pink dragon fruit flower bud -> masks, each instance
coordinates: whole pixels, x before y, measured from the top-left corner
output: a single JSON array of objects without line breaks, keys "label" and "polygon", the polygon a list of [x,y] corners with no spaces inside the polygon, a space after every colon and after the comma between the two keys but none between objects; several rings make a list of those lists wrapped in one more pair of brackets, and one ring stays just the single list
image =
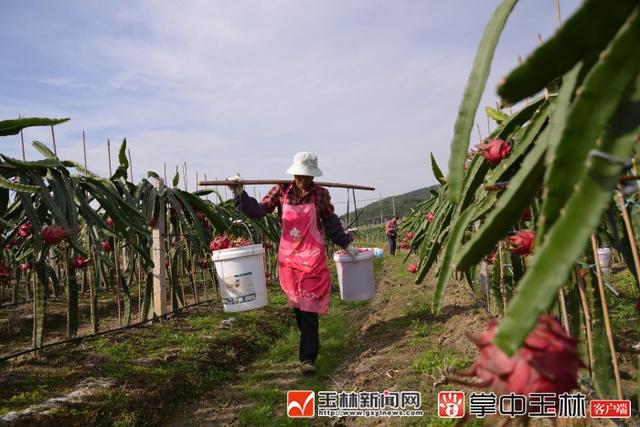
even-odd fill
[{"label": "pink dragon fruit flower bud", "polygon": [[473,365],[464,375],[478,377],[482,382],[481,387],[490,387],[496,394],[501,395],[510,393],[523,394],[546,392],[560,394],[577,388],[577,376],[579,368],[583,366],[578,354],[577,341],[568,335],[556,319],[545,314],[539,318],[536,326],[526,338],[523,346],[510,358],[492,342],[496,332],[496,322],[491,322],[487,330],[482,335],[470,337],[479,348],[479,356]]},{"label": "pink dragon fruit flower bud", "polygon": [[426,218],[426,219],[428,223],[432,223],[433,220],[435,216],[433,212],[432,213],[431,211],[427,213]]},{"label": "pink dragon fruit flower bud", "polygon": [[40,231],[40,235],[43,241],[48,245],[55,245],[69,238],[69,232],[62,227],[55,225],[45,227]]},{"label": "pink dragon fruit flower bud", "polygon": [[31,223],[27,222],[28,223],[20,224],[18,234],[22,237],[24,238],[29,237],[32,233],[32,227]]},{"label": "pink dragon fruit flower bud", "polygon": [[101,246],[103,251],[107,253],[111,251],[112,249],[109,241],[107,240],[105,240],[101,242]]},{"label": "pink dragon fruit flower bud", "polygon": [[503,159],[509,155],[511,151],[511,147],[506,141],[498,139],[494,139],[485,144],[477,144],[476,146],[478,149],[480,154],[493,166],[497,165]]},{"label": "pink dragon fruit flower bud", "polygon": [[82,269],[86,267],[89,263],[88,259],[82,256],[78,255],[79,256],[74,257],[72,263],[74,268],[77,269]]},{"label": "pink dragon fruit flower bud", "polygon": [[507,239],[507,249],[513,253],[518,255],[523,256],[529,255],[532,251],[535,239],[535,232],[528,230],[523,230],[517,232],[511,236]]}]

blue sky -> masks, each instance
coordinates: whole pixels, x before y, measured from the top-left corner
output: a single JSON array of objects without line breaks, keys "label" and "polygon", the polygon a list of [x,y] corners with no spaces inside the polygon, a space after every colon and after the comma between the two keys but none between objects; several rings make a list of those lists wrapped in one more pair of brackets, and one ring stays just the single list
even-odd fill
[{"label": "blue sky", "polygon": [[[107,175],[107,138],[117,145],[126,136],[132,153],[135,181],[150,169],[161,173],[165,161],[171,178],[176,165],[187,162],[192,190],[196,172],[209,178],[231,176],[237,171],[247,178],[283,178],[295,151],[312,151],[319,155],[324,180],[376,186],[377,192],[357,192],[360,199],[401,193],[434,183],[427,156],[432,150],[445,170],[453,126],[478,43],[485,25],[499,1],[364,0],[186,1],[25,1],[5,3],[0,20],[0,119],[22,116],[71,117],[71,121],[55,128],[59,154],[66,159],[82,160],[81,134],[86,131],[89,169]],[[495,105],[496,81],[536,47],[538,32],[546,40],[556,29],[555,0],[523,0],[515,8],[498,47],[482,105]],[[3,138],[2,153],[20,158],[19,137]],[[28,129],[24,139],[51,142],[48,129]],[[560,0],[564,19],[578,6],[580,0]],[[338,211],[344,211],[345,190],[332,192]],[[487,121],[481,113],[478,118],[483,136],[487,133]],[[39,158],[28,144],[27,159]],[[475,131],[471,143],[479,142]],[[262,195],[269,188],[256,188]]]}]

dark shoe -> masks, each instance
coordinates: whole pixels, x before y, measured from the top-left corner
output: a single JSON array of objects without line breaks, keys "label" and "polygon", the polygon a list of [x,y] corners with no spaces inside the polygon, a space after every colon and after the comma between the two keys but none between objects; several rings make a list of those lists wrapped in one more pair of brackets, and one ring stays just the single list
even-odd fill
[{"label": "dark shoe", "polygon": [[300,372],[303,374],[308,375],[312,375],[316,373],[316,369],[314,365],[314,362],[310,360],[306,360],[301,363],[300,368]]}]

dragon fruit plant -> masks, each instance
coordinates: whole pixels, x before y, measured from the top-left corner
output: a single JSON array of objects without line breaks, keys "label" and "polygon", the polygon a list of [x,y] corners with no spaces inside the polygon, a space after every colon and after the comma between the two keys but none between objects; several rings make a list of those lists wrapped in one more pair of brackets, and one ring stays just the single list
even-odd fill
[{"label": "dragon fruit plant", "polygon": [[[640,50],[640,6],[634,0],[621,0],[611,9],[596,0],[586,0],[553,36],[540,46],[502,80],[498,87],[499,107],[484,109],[495,126],[475,153],[468,155],[475,118],[497,43],[516,1],[504,0],[498,6],[482,38],[454,128],[448,172],[446,177],[431,154],[432,171],[440,186],[405,219],[400,231],[416,233],[408,247],[420,260],[414,281],[420,283],[437,266],[437,282],[432,305],[433,313],[439,313],[450,282],[459,271],[480,296],[493,292],[495,299],[506,298],[504,318],[476,340],[482,355],[474,367],[477,376],[498,391],[541,389],[565,390],[575,386],[575,373],[580,365],[573,338],[565,336],[558,324],[544,316],[555,306],[563,307],[562,295],[577,290],[576,264],[592,262],[590,238],[598,229],[604,212],[614,202],[612,197],[640,135]],[[612,367],[600,366],[592,372],[594,384],[600,395],[611,397]],[[586,316],[578,304],[567,305],[568,331],[579,332]],[[569,361],[562,369],[554,366],[553,350]],[[601,312],[596,310],[590,316],[600,327],[605,323]],[[605,338],[597,345],[610,352],[604,360],[615,357]],[[480,279],[497,285],[479,289]],[[584,31],[598,35],[586,41]],[[633,259],[625,256],[626,264],[633,266]],[[607,336],[600,330],[595,339]],[[599,285],[588,274],[594,288]]]}]

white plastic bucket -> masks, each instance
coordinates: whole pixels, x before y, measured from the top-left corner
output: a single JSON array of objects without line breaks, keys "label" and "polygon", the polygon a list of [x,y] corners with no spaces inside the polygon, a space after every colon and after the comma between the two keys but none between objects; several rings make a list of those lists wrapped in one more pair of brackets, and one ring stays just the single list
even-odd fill
[{"label": "white plastic bucket", "polygon": [[373,249],[374,253],[374,256],[377,257],[383,257],[384,252],[382,248],[375,248]]},{"label": "white plastic bucket", "polygon": [[335,253],[333,258],[336,263],[340,292],[342,300],[349,301],[360,301],[370,299],[375,295],[375,283],[373,271],[373,263],[374,251],[370,248],[361,248],[366,250],[358,254],[356,258],[358,262],[354,262],[348,254]]},{"label": "white plastic bucket", "polygon": [[597,251],[599,262],[602,272],[609,272],[610,263],[611,259],[611,252],[610,248],[606,247],[601,247],[603,248],[598,248]]},{"label": "white plastic bucket", "polygon": [[234,312],[245,311],[262,307],[268,304],[264,265],[264,250],[262,244],[258,244],[214,251],[211,256],[215,266],[222,301],[225,312]]}]

